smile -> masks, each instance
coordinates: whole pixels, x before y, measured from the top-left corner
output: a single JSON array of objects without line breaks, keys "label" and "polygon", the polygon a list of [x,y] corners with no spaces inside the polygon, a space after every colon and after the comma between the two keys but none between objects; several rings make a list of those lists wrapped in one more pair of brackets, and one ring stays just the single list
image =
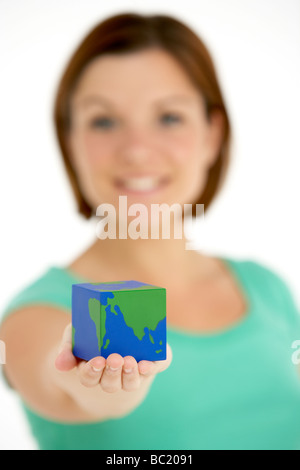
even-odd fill
[{"label": "smile", "polygon": [[155,191],[164,187],[167,183],[167,178],[157,177],[150,177],[135,177],[120,179],[116,181],[117,187],[122,189],[128,192],[135,193],[147,193]]}]

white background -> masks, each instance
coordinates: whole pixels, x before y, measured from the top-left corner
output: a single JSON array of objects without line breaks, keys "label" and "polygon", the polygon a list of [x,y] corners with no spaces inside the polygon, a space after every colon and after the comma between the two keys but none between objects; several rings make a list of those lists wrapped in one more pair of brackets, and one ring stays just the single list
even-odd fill
[{"label": "white background", "polygon": [[[78,216],[54,138],[51,116],[55,87],[67,59],[82,37],[99,21],[113,14],[129,11],[153,14],[160,13],[172,15],[184,21],[203,38],[213,55],[231,118],[234,135],[234,143],[231,168],[223,191],[205,216],[205,233],[201,240],[201,247],[208,252],[239,258],[251,258],[264,263],[283,275],[290,285],[298,302],[300,301],[299,250],[300,230],[298,204],[300,197],[299,181],[300,165],[299,115],[300,111],[300,0],[163,0],[110,1],[90,0],[0,0],[0,46],[1,68],[0,95],[0,164],[1,218],[0,272],[1,280],[0,307],[1,311],[10,298],[22,287],[43,271],[46,266],[67,263],[95,236],[94,226]],[[35,444],[31,437],[15,396],[0,382],[0,449],[35,449]]]}]

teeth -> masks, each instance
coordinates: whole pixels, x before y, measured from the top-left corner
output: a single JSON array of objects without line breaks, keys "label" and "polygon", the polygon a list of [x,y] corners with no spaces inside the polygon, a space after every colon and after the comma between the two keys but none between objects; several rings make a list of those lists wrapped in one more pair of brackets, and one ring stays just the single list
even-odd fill
[{"label": "teeth", "polygon": [[133,178],[125,180],[122,182],[124,187],[125,187],[132,190],[150,190],[154,189],[158,186],[159,182],[159,178],[147,177],[141,177],[139,178]]}]

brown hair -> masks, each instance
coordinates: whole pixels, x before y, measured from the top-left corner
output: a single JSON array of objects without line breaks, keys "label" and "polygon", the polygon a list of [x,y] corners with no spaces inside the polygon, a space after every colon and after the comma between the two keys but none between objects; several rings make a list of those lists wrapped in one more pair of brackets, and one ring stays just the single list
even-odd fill
[{"label": "brown hair", "polygon": [[204,204],[205,211],[220,189],[227,171],[229,159],[230,125],[212,59],[206,47],[198,36],[190,29],[178,20],[166,15],[144,15],[133,13],[123,13],[106,19],[94,27],[80,44],[68,63],[58,86],[54,106],[54,119],[56,134],[65,165],[77,202],[79,212],[87,218],[92,216],[93,210],[85,199],[79,187],[77,177],[71,164],[65,138],[71,126],[70,105],[71,95],[82,72],[92,59],[105,53],[125,53],[153,47],[159,47],[170,53],[182,66],[205,100],[208,119],[214,109],[220,109],[224,119],[224,137],[220,152],[214,164],[210,167],[206,185],[199,198],[193,206],[193,215],[195,215],[195,204]]}]

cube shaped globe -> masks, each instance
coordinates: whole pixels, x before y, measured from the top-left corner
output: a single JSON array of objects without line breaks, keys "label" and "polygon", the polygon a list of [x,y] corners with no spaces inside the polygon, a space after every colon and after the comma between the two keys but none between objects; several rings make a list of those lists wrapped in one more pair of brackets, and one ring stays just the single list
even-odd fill
[{"label": "cube shaped globe", "polygon": [[112,353],[117,353],[124,357],[129,355],[134,357],[137,362],[141,360],[157,361],[166,359],[166,289],[134,280],[127,281],[72,284],[72,342],[73,354],[77,357],[88,361],[94,357],[99,356],[107,357]]}]

